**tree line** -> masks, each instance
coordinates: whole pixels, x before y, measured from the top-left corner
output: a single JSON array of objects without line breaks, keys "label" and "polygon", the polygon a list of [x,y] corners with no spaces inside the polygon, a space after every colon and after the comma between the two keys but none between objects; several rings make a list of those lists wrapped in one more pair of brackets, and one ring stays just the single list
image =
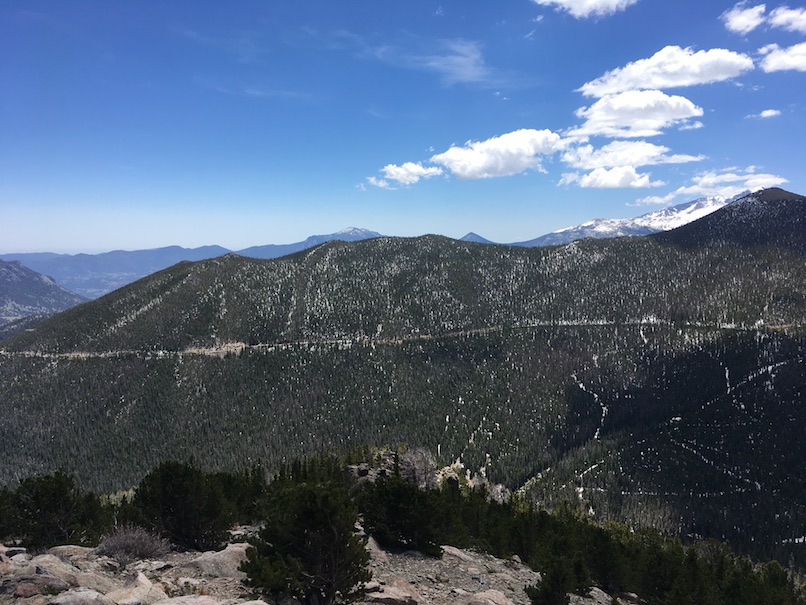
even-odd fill
[{"label": "tree line", "polygon": [[[583,594],[594,584],[611,594],[634,592],[651,605],[691,604],[704,605],[805,605],[806,598],[800,578],[777,562],[755,563],[733,552],[725,542],[703,541],[685,544],[678,538],[647,529],[634,530],[618,523],[597,523],[568,505],[550,512],[538,509],[517,495],[501,503],[490,498],[485,487],[475,487],[463,477],[447,478],[440,487],[423,490],[403,476],[396,454],[394,467],[380,471],[373,482],[346,471],[345,460],[325,454],[288,464],[270,478],[259,466],[236,472],[204,472],[191,462],[165,462],[154,468],[131,493],[119,498],[100,497],[80,490],[71,476],[60,472],[25,479],[14,489],[0,488],[0,538],[18,540],[30,548],[40,549],[59,544],[97,545],[121,528],[137,527],[169,540],[179,549],[204,550],[220,548],[230,537],[228,532],[236,523],[258,523],[262,529],[250,539],[252,545],[243,569],[254,592],[268,596],[291,595],[310,605],[322,605],[358,597],[369,578],[366,535],[372,535],[385,549],[416,550],[438,558],[442,543],[477,550],[502,558],[517,557],[544,575],[542,581],[526,590],[535,605],[567,604],[570,591]],[[363,526],[364,534],[355,533],[356,522]]]}]

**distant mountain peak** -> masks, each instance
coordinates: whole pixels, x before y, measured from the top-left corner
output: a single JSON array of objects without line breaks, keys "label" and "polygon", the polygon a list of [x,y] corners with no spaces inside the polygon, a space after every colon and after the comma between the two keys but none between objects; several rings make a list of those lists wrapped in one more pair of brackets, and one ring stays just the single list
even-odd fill
[{"label": "distant mountain peak", "polygon": [[309,245],[315,245],[326,242],[336,240],[351,242],[374,238],[378,237],[382,237],[382,234],[363,228],[352,227],[348,227],[337,232],[329,234],[313,235],[306,239],[305,243]]},{"label": "distant mountain peak", "polygon": [[287,244],[272,244],[260,246],[255,246],[238,251],[239,255],[255,258],[267,259],[280,257],[313,247],[317,245],[336,240],[348,242],[352,242],[381,237],[382,234],[362,228],[350,227],[335,233],[310,236],[303,241]]},{"label": "distant mountain peak", "polygon": [[474,232],[469,232],[459,240],[461,241],[477,243],[490,244],[495,243],[479,235]]},{"label": "distant mountain peak", "polygon": [[644,236],[673,229],[708,215],[732,201],[722,196],[700,197],[692,201],[653,211],[634,218],[618,219],[596,219],[580,224],[564,228],[529,241],[517,243],[513,245],[532,247],[552,245],[559,245],[586,238],[602,239],[627,236]]},{"label": "distant mountain peak", "polygon": [[367,229],[355,227],[348,227],[337,232],[332,235],[339,236],[346,236],[355,237],[363,239],[374,237],[380,237],[381,234]]}]

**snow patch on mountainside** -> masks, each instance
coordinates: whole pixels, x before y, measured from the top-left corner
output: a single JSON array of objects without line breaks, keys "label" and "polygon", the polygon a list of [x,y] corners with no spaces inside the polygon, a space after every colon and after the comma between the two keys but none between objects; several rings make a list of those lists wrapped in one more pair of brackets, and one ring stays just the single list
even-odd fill
[{"label": "snow patch on mountainside", "polygon": [[[366,239],[383,236],[381,234],[364,228],[349,227],[336,232],[333,236],[341,236],[334,239],[350,238],[349,241]],[[321,237],[329,237],[327,236],[318,236]]]},{"label": "snow patch on mountainside", "polygon": [[651,212],[634,218],[620,219],[594,219],[578,225],[567,227],[526,242],[521,242],[513,245],[528,246],[540,246],[566,244],[575,240],[586,238],[602,239],[625,236],[641,236],[674,229],[710,214],[742,196],[728,199],[723,197],[716,196],[702,198],[675,206]]}]

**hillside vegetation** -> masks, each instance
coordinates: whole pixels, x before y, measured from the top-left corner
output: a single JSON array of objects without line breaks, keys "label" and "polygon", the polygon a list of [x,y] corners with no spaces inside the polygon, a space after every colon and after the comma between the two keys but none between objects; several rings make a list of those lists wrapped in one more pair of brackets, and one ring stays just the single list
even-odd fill
[{"label": "hillside vegetation", "polygon": [[[93,547],[101,541],[96,553],[115,558],[121,565],[141,569],[139,558],[164,557],[171,545],[179,549],[219,549],[225,542],[234,521],[259,523],[262,528],[248,539],[250,548],[240,549],[242,581],[268,602],[284,602],[290,594],[303,603],[362,602],[442,602],[473,603],[485,600],[512,603],[501,591],[482,592],[486,580],[498,576],[512,593],[523,562],[542,575],[528,574],[523,590],[533,605],[568,604],[568,593],[586,594],[592,585],[629,603],[713,605],[803,605],[806,601],[801,578],[774,561],[755,564],[718,541],[684,543],[651,530],[633,531],[619,523],[597,524],[566,506],[552,514],[536,509],[520,497],[501,503],[491,500],[485,488],[474,488],[455,475],[423,491],[403,476],[418,456],[416,452],[394,453],[394,468],[384,467],[389,454],[374,452],[370,462],[354,451],[365,470],[372,466],[374,481],[346,472],[343,461],[323,456],[285,466],[269,483],[258,467],[245,472],[205,473],[190,463],[166,462],[151,470],[134,491],[134,497],[114,503],[77,490],[71,477],[60,473],[24,479],[15,491],[0,489],[0,539],[12,537],[35,549],[78,542]],[[504,573],[495,573],[485,562],[484,569],[463,567],[464,575],[473,574],[472,592],[479,591],[478,598],[458,600],[467,591],[443,588],[439,599],[421,599],[420,595],[396,599],[376,582],[371,589],[367,535],[371,535],[382,547],[417,560],[445,555],[462,557],[465,564],[482,552],[507,560]],[[71,597],[68,583],[46,575],[58,558],[35,558],[37,581],[51,593],[63,592],[60,601]],[[2,570],[0,597],[32,579],[6,561]],[[108,580],[106,592],[119,603],[127,602]],[[447,582],[440,572],[428,577],[429,588]],[[80,579],[97,587],[103,584],[86,572]],[[409,568],[409,587],[421,581]],[[472,557],[452,545],[474,549]],[[172,568],[161,559],[155,569]],[[364,532],[355,533],[359,521]]]},{"label": "hillside vegetation", "polygon": [[62,311],[85,301],[86,299],[57,285],[52,278],[34,271],[17,262],[6,262],[0,259],[0,339],[14,331],[13,323],[27,320],[35,320]]},{"label": "hillside vegetation", "polygon": [[404,443],[427,447],[445,464],[460,458],[467,468],[520,491],[538,506],[555,507],[565,501],[597,519],[612,519],[686,535],[727,539],[747,553],[806,566],[806,475],[801,434],[805,425],[806,267],[803,242],[806,207],[796,195],[768,192],[739,202],[662,237],[583,241],[559,247],[536,249],[489,246],[434,237],[329,243],[282,259],[257,261],[232,255],[197,263],[181,263],[94,301],[70,310],[9,341],[0,355],[0,481],[11,483],[26,476],[63,469],[74,474],[81,485],[105,491],[129,487],[161,461],[192,456],[206,469],[247,467],[259,460],[270,468],[324,449]]}]

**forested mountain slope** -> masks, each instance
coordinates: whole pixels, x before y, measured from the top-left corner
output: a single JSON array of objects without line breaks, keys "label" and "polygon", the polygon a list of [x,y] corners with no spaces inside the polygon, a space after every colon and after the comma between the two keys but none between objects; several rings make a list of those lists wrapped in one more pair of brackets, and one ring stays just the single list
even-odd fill
[{"label": "forested mountain slope", "polygon": [[0,327],[30,316],[37,316],[48,315],[59,312],[85,301],[86,299],[57,285],[52,278],[34,271],[17,262],[8,262],[0,260]]},{"label": "forested mountain slope", "polygon": [[[801,253],[806,249],[806,230],[799,229],[806,205],[798,201],[765,201],[753,197],[659,237],[583,240],[559,247],[530,249],[482,245],[435,236],[408,239],[382,238],[353,243],[333,242],[277,260],[256,260],[230,255],[197,263],[182,263],[132,284],[90,304],[73,309],[8,345],[9,349],[56,351],[180,350],[190,347],[212,347],[224,343],[269,344],[286,342],[409,338],[511,326],[568,325],[614,323],[683,323],[707,326],[745,326],[803,324],[806,319],[806,270]],[[702,236],[702,231],[723,234],[717,239]],[[753,220],[736,220],[750,209]],[[757,226],[756,240],[747,232]]]},{"label": "forested mountain slope", "polygon": [[[327,448],[406,443],[430,448],[445,463],[460,457],[470,469],[523,491],[542,506],[568,500],[594,515],[731,541],[748,552],[806,563],[806,476],[801,432],[805,425],[806,266],[795,229],[781,247],[773,237],[751,241],[723,209],[702,220],[723,221],[719,241],[690,246],[656,237],[582,241],[555,248],[489,246],[434,237],[332,243],[276,260],[253,260],[231,255],[203,262],[180,264],[56,317],[6,343],[0,359],[0,479],[4,481],[60,468],[74,472],[84,485],[105,490],[131,486],[161,460],[191,457],[210,469],[264,462],[268,467]],[[803,210],[802,203],[776,215],[780,193],[737,201],[771,209],[754,221],[784,235]]]},{"label": "forested mountain slope", "polygon": [[806,254],[806,197],[775,188],[771,188],[748,196],[719,210],[713,214],[673,230],[652,235],[656,241],[673,244],[687,248],[737,246],[748,248],[771,246],[800,254]]}]

